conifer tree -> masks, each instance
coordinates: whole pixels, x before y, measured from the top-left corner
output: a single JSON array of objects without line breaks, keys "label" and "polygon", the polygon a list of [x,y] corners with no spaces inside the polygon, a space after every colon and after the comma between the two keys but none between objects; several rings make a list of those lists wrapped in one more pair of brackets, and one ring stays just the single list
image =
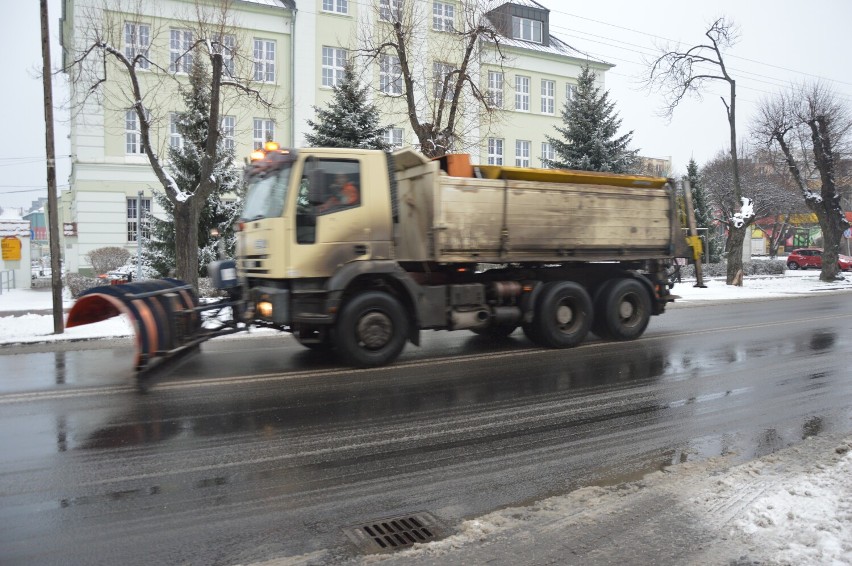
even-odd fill
[{"label": "conifer tree", "polygon": [[[182,143],[168,147],[168,170],[181,190],[190,194],[200,184],[202,157],[207,139],[209,110],[211,102],[209,73],[202,63],[196,62],[189,73],[189,86],[182,91],[185,110],[176,114],[176,128],[182,139]],[[242,189],[239,175],[234,166],[234,151],[224,147],[224,138],[220,135],[213,175],[218,183],[200,212],[198,223],[198,255],[199,275],[205,275],[207,264],[218,257],[219,240],[224,239],[225,255],[233,258],[236,240],[234,228],[240,209],[239,197]],[[143,260],[146,266],[164,277],[176,268],[176,242],[179,235],[175,233],[174,206],[162,191],[154,190],[154,197],[163,209],[165,218],[160,219],[150,216],[147,222],[151,235],[143,240]],[[237,200],[224,200],[225,195],[237,196]],[[210,235],[214,227],[219,233],[218,238]]]},{"label": "conifer tree", "polygon": [[713,217],[711,212],[708,198],[700,179],[697,163],[691,158],[687,168],[687,178],[690,184],[697,228],[706,228],[707,255],[709,263],[715,263],[720,261],[723,244],[720,239],[720,237],[715,231],[713,225]]},{"label": "conifer tree", "polygon": [[367,100],[367,87],[362,87],[354,71],[353,65],[349,63],[345,66],[343,80],[333,87],[333,98],[324,109],[314,106],[317,121],[307,120],[313,131],[305,136],[309,146],[320,147],[356,148],[390,150],[389,146],[384,140],[384,134],[390,126],[379,124],[380,115],[377,108]]},{"label": "conifer tree", "polygon": [[547,167],[621,173],[632,172],[636,166],[638,150],[628,150],[633,131],[617,137],[621,122],[613,102],[609,101],[608,92],[603,92],[594,84],[595,74],[588,65],[584,65],[580,73],[575,97],[564,104],[562,112],[563,127],[555,127],[563,138],[546,137],[552,145],[556,158],[552,160],[546,159],[542,163]]}]

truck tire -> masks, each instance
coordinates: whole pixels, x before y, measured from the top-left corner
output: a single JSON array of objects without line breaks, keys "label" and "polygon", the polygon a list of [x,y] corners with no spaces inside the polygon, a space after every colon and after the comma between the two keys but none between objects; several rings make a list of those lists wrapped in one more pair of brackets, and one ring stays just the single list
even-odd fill
[{"label": "truck tire", "polygon": [[643,334],[649,322],[651,314],[651,300],[647,289],[637,280],[624,278],[611,281],[605,284],[601,289],[596,298],[594,332],[603,338],[621,341],[637,339]]},{"label": "truck tire", "polygon": [[567,348],[575,346],[583,341],[591,326],[593,314],[592,302],[586,290],[579,283],[564,281],[546,283],[535,306],[534,318],[529,331],[525,331],[528,337],[539,345],[555,348]]},{"label": "truck tire", "polygon": [[405,310],[398,300],[387,293],[375,291],[369,291],[356,296],[344,305],[336,324],[335,342],[344,361],[350,365],[358,367],[375,367],[389,364],[398,357],[405,345],[407,324]]}]

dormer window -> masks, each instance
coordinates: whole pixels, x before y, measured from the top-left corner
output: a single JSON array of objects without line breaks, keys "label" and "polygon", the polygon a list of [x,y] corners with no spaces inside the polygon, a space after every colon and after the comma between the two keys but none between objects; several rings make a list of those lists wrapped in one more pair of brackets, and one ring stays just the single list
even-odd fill
[{"label": "dormer window", "polygon": [[512,37],[516,39],[538,43],[542,43],[543,33],[543,22],[536,20],[514,16],[512,18]]}]

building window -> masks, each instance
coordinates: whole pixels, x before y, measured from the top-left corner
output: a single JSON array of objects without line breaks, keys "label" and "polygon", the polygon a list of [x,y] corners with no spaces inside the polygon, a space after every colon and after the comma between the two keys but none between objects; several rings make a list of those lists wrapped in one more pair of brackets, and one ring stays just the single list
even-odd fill
[{"label": "building window", "polygon": [[402,5],[402,0],[380,0],[380,7],[379,16],[382,21],[397,22],[401,21]]},{"label": "building window", "polygon": [[323,0],[323,11],[344,14],[348,14],[348,0]]},{"label": "building window", "polygon": [[236,40],[235,35],[221,35],[214,44],[214,49],[223,56],[223,74],[230,77],[234,77]]},{"label": "building window", "polygon": [[397,56],[389,55],[380,55],[379,68],[380,88],[381,92],[391,95],[398,95],[402,94],[402,74],[400,61]]},{"label": "building window", "polygon": [[488,165],[504,165],[504,140],[497,138],[488,138],[488,154],[487,161]]},{"label": "building window", "polygon": [[234,116],[225,115],[222,119],[222,133],[221,131],[223,147],[226,151],[235,151],[235,124],[236,120]]},{"label": "building window", "polygon": [[193,42],[193,36],[192,31],[179,29],[170,29],[170,64],[169,68],[170,72],[187,73],[190,71],[192,64],[192,55],[191,50]]},{"label": "building window", "polygon": [[512,38],[521,40],[542,43],[542,36],[543,24],[541,21],[512,16]]},{"label": "building window", "polygon": [[515,76],[515,110],[527,112],[530,110],[530,78],[525,76]]},{"label": "building window", "polygon": [[555,154],[552,143],[546,142],[542,142],[541,147],[541,155],[542,167],[550,168],[551,166],[546,160],[551,162],[555,160]]},{"label": "building window", "polygon": [[270,141],[274,139],[274,121],[267,119],[254,118],[253,123],[253,149],[262,149],[265,142]]},{"label": "building window", "polygon": [[452,100],[456,84],[456,68],[448,63],[434,62],[433,67],[434,93],[435,98],[440,99],[443,92],[445,100]]},{"label": "building window", "polygon": [[254,80],[264,82],[274,82],[275,78],[275,57],[276,45],[275,41],[256,39],[254,41]]},{"label": "building window", "polygon": [[398,149],[403,147],[404,133],[403,128],[390,128],[385,131],[383,136],[385,143],[389,145],[393,149]]},{"label": "building window", "polygon": [[541,112],[544,114],[555,114],[555,81],[542,79],[541,84]]},{"label": "building window", "polygon": [[339,85],[343,80],[345,73],[345,68],[348,57],[348,52],[344,49],[323,46],[322,49],[322,85],[326,87],[333,87]]},{"label": "building window", "polygon": [[503,87],[504,83],[504,75],[502,72],[488,71],[488,100],[492,107],[498,108],[502,108],[504,103]]},{"label": "building window", "polygon": [[138,67],[142,69],[150,69],[150,63],[148,59],[150,44],[150,26],[145,24],[141,24],[126,22],[124,26],[125,44],[124,53],[126,57],[132,61],[135,57],[140,56],[138,63]]},{"label": "building window", "polygon": [[176,150],[181,150],[183,147],[183,137],[178,129],[179,114],[175,113],[169,113],[170,122],[169,143],[170,147]]},{"label": "building window", "polygon": [[577,91],[577,85],[570,83],[566,83],[566,101],[571,101],[575,100]]},{"label": "building window", "polygon": [[135,110],[127,110],[125,116],[125,127],[126,149],[126,154],[133,155],[144,154],[144,149],[142,141],[141,130],[139,124],[139,120]]},{"label": "building window", "polygon": [[438,31],[450,32],[454,31],[454,5],[449,3],[434,1],[433,4],[433,30]]},{"label": "building window", "polygon": [[516,140],[515,161],[515,165],[521,167],[530,167],[530,150],[531,142],[526,140]]},{"label": "building window", "polygon": [[138,198],[134,197],[127,197],[127,242],[137,242],[138,238],[138,230],[141,219],[142,221],[142,236],[146,239],[150,238],[150,229],[149,224],[145,219],[150,212],[151,208],[151,198],[141,198],[142,210],[142,217],[140,218],[138,206]]}]

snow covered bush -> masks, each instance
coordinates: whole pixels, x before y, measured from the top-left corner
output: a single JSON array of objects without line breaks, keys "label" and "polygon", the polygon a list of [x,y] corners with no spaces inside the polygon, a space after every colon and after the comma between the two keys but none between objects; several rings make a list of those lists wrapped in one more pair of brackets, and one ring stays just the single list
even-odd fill
[{"label": "snow covered bush", "polygon": [[95,274],[103,274],[115,270],[124,265],[128,261],[130,254],[128,250],[118,247],[103,247],[91,251],[86,256]]},{"label": "snow covered bush", "polygon": [[[760,261],[751,261],[743,263],[743,275],[748,276],[783,275],[786,269],[786,263],[782,260],[762,260]],[[727,266],[726,262],[718,262],[716,263],[703,265],[703,276],[708,278],[717,277],[726,277],[727,271]],[[695,278],[695,272],[694,265],[691,264],[686,266],[681,266],[681,278]]]},{"label": "snow covered bush", "polygon": [[74,298],[78,297],[80,293],[92,287],[105,284],[104,282],[96,278],[90,277],[76,273],[69,273],[65,275],[65,286]]}]

